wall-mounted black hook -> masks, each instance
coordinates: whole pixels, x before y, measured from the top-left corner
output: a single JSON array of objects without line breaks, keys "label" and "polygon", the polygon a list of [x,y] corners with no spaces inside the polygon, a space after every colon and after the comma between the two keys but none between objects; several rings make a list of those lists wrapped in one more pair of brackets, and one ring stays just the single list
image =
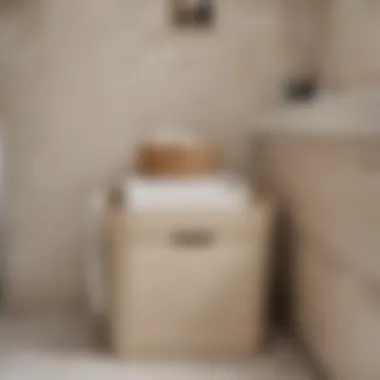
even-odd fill
[{"label": "wall-mounted black hook", "polygon": [[215,5],[214,0],[172,0],[172,6],[174,22],[177,26],[184,27],[209,27],[214,21],[215,9]]},{"label": "wall-mounted black hook", "polygon": [[288,81],[285,86],[284,92],[284,96],[287,101],[294,102],[309,101],[313,99],[316,95],[318,91],[318,83],[317,79],[313,78],[295,78]]}]

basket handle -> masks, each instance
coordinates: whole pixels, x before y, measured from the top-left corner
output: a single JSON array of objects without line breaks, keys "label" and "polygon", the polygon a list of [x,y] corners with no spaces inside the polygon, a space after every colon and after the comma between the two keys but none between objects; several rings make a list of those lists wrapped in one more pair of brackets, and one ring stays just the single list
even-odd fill
[{"label": "basket handle", "polygon": [[212,230],[206,229],[199,229],[192,229],[194,230],[188,229],[173,231],[170,237],[171,243],[177,247],[188,248],[202,248],[209,247],[215,242],[216,238],[215,234]]}]

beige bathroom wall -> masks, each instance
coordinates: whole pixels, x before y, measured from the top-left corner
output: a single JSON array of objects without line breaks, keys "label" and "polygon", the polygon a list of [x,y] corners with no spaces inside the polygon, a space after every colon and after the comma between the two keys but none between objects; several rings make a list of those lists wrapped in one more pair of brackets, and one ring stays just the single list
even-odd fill
[{"label": "beige bathroom wall", "polygon": [[323,79],[325,86],[334,90],[343,91],[380,84],[380,2],[376,0],[332,0],[330,6],[328,24],[328,43],[324,60],[321,68]]},{"label": "beige bathroom wall", "polygon": [[318,78],[323,88],[334,93],[340,93],[365,87],[379,85],[380,79],[380,2],[376,0],[288,0],[284,6],[284,11],[286,23],[286,49],[289,75],[293,75]]},{"label": "beige bathroom wall", "polygon": [[217,24],[210,30],[176,30],[168,24],[167,0],[35,0],[4,10],[0,9],[1,48],[0,67],[4,114],[8,127],[11,196],[10,203],[10,226],[7,274],[8,306],[14,310],[35,309],[39,307],[64,307],[82,305],[84,298],[84,266],[81,246],[83,226],[81,220],[85,197],[94,186],[101,185],[130,162],[136,140],[148,127],[169,124],[194,126],[229,144],[229,156],[238,162],[241,155],[239,136],[250,129],[259,113],[277,103],[284,72],[282,13],[278,10],[282,0],[217,0]]},{"label": "beige bathroom wall", "polygon": [[328,33],[327,28],[331,4],[331,0],[288,0],[283,3],[283,8],[285,24],[285,49],[287,56],[288,72],[291,77],[314,78],[319,78],[322,65],[326,52]]}]

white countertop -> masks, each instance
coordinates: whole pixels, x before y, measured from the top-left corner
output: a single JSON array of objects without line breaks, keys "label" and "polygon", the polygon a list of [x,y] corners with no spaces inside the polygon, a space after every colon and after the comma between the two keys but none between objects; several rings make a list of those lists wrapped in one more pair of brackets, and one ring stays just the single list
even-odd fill
[{"label": "white countertop", "polygon": [[287,134],[295,134],[303,136],[355,136],[364,137],[368,135],[373,136],[380,136],[380,89],[369,89],[348,93],[344,95],[339,95],[324,94],[312,102],[286,105],[267,115],[258,121],[257,126],[258,133]]},{"label": "white countertop", "polygon": [[221,173],[214,176],[207,177],[200,179],[179,180],[165,179],[149,179],[141,177],[130,178],[125,182],[124,189],[125,197],[127,200],[126,204],[129,210],[141,212],[152,212],[165,210],[201,208],[224,210],[245,210],[250,204],[252,196],[248,185],[239,178],[225,173]]}]

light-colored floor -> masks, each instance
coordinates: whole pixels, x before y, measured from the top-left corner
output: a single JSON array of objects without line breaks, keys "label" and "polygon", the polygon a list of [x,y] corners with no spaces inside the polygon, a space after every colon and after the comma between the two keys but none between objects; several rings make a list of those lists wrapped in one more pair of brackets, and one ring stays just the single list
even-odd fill
[{"label": "light-colored floor", "polygon": [[48,318],[34,317],[18,319],[0,318],[0,380],[7,380],[106,380],[156,380],[249,380],[308,380],[313,378],[312,373],[307,367],[303,358],[295,349],[290,339],[285,337],[280,337],[262,354],[248,363],[242,364],[205,364],[163,363],[157,364],[149,363],[125,363],[115,360],[110,354],[101,353],[93,348],[88,323],[75,317],[56,315]]}]

